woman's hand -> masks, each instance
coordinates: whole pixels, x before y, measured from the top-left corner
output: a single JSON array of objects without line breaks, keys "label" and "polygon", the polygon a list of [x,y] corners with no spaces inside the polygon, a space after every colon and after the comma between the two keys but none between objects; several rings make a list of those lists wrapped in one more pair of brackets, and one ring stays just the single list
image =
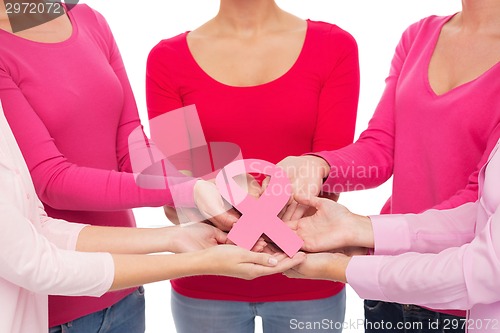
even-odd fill
[{"label": "woman's hand", "polygon": [[194,223],[185,224],[178,226],[170,227],[172,232],[171,237],[171,242],[172,246],[170,251],[176,253],[197,251],[209,248],[221,244],[225,244],[227,241],[227,235],[219,229],[205,223],[193,222]]},{"label": "woman's hand", "polygon": [[204,251],[203,258],[200,258],[202,264],[206,266],[204,274],[220,275],[240,278],[248,280],[263,276],[284,272],[303,262],[306,256],[301,252],[297,253],[294,257],[290,258],[285,253],[277,253],[273,254],[267,253],[258,253],[246,250],[237,246],[231,245],[222,245],[213,247]]},{"label": "woman's hand", "polygon": [[[292,185],[292,191],[290,200],[288,204],[282,211],[279,216],[284,221],[296,220],[302,218],[310,208],[300,204],[294,200],[294,196],[298,195],[305,198],[317,197],[321,191],[323,183],[323,179],[329,175],[330,167],[326,161],[319,157],[311,155],[297,157],[293,156],[287,157],[278,163],[277,166],[281,167],[286,175],[289,179]],[[263,183],[264,190],[270,182],[269,176]]]},{"label": "woman's hand", "polygon": [[301,263],[294,267],[284,273],[288,277],[292,278],[311,279],[329,280],[346,283],[346,273],[347,267],[350,261],[350,257],[339,253],[314,253],[306,255],[306,259]]},{"label": "woman's hand", "polygon": [[239,218],[240,214],[229,204],[222,198],[214,182],[210,181],[200,180],[194,185],[195,203],[204,220],[208,220],[218,228],[223,231],[229,231]]},{"label": "woman's hand", "polygon": [[[195,195],[195,203],[198,209],[202,219],[206,219],[223,231],[229,231],[239,218],[242,215],[226,201],[221,196],[214,181],[208,181],[200,180],[195,185],[194,191]],[[262,189],[261,187],[254,177],[248,174],[235,176],[235,180],[238,185],[251,196],[258,198],[262,193]],[[186,218],[200,218],[196,216],[194,212],[187,210],[185,211],[189,213]]]},{"label": "woman's hand", "polygon": [[373,229],[369,218],[351,213],[347,208],[331,200],[327,199],[314,197],[309,199],[297,198],[298,203],[306,206],[312,206],[317,210],[315,214],[295,221],[291,221],[287,223],[304,241],[302,249],[308,252],[328,252],[342,249],[348,247],[354,247],[373,248]]}]

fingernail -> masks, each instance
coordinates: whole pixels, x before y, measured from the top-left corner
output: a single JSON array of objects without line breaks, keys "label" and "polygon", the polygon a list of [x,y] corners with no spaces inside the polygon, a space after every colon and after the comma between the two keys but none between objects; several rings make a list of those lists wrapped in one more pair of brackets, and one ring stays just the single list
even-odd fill
[{"label": "fingernail", "polygon": [[268,263],[271,265],[276,265],[278,262],[279,261],[275,258],[272,257],[268,259]]}]

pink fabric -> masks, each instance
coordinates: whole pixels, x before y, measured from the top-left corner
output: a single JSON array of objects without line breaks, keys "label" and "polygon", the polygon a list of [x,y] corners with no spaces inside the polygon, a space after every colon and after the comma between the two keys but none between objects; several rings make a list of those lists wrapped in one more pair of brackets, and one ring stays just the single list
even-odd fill
[{"label": "pink fabric", "polygon": [[367,130],[363,132],[356,143],[340,150],[320,153],[332,166],[330,176],[325,184],[325,190],[344,191],[378,186],[394,175],[392,196],[383,209],[381,213],[417,213],[430,208],[447,209],[476,200],[478,188],[478,171],[484,163],[500,135],[500,79],[500,63],[495,66],[481,76],[442,95],[436,95],[430,87],[427,75],[429,62],[442,26],[451,16],[441,17],[431,16],[409,27],[404,33],[396,50],[383,95]]},{"label": "pink fabric", "polygon": [[[74,31],[69,39],[60,43],[48,44],[28,41],[0,29],[0,97],[4,106],[5,114],[23,154],[31,174],[37,192],[49,216],[77,222],[113,226],[136,226],[130,208],[145,206],[160,206],[172,202],[169,190],[147,190],[137,187],[132,173],[128,150],[128,134],[140,125],[137,108],[121,57],[110,30],[103,17],[85,5],[77,5],[68,13]],[[108,294],[99,299],[89,298],[68,298],[52,297],[50,301],[50,326],[60,324],[110,306],[131,292],[127,290]],[[193,201],[192,191],[186,191],[186,201]]]},{"label": "pink fabric", "polygon": [[0,104],[0,181],[2,185],[0,195],[0,263],[0,332],[19,333],[46,333],[48,328],[48,294],[87,295],[100,296],[110,288],[114,277],[114,265],[111,255],[102,253],[80,253],[74,251],[79,232],[86,226],[48,218],[43,210],[42,204],[37,197],[28,171],[20,151],[5,118]]},{"label": "pink fabric", "polygon": [[[478,172],[485,162],[500,135],[500,79],[500,63],[475,79],[439,96],[434,93],[428,81],[428,66],[442,26],[452,17],[431,16],[411,25],[404,33],[396,49],[383,95],[369,124],[356,143],[340,150],[318,153],[332,166],[330,175],[324,186],[324,191],[335,192],[358,190],[378,186],[393,176],[392,194],[380,213],[418,213],[431,208],[442,209],[452,208],[477,199],[478,185]],[[446,312],[459,316],[458,312]]]},{"label": "pink fabric", "polygon": [[[285,253],[290,257],[295,256],[305,242],[285,224],[278,216],[279,212],[285,207],[290,198],[290,181],[280,168],[269,162],[256,159],[246,159],[233,162],[224,167],[216,176],[216,185],[223,198],[239,211],[242,215],[236,224],[232,228],[228,234],[228,238],[238,246],[251,250],[262,235],[264,234]],[[266,189],[258,199],[251,197],[232,177],[247,173],[265,174],[270,177],[270,181]]]},{"label": "pink fabric", "polygon": [[[183,106],[195,104],[207,142],[230,142],[241,146],[242,157],[260,159],[275,163],[290,155],[298,155],[312,151],[338,149],[352,142],[353,138],[359,89],[359,75],[357,47],[351,35],[334,25],[322,22],[308,21],[308,28],[303,48],[297,60],[287,73],[268,83],[250,87],[234,87],[218,82],[201,69],[191,54],[186,41],[187,33],[162,41],[151,51],[148,61],[147,76],[147,98],[149,117],[152,118]],[[248,281],[233,278],[210,276],[184,278],[171,282],[175,290],[185,296],[197,298],[254,302],[275,301],[309,300],[332,296],[344,288],[342,284],[325,281],[297,281],[279,274]]]},{"label": "pink fabric", "polygon": [[[360,296],[364,298],[416,304],[434,308],[453,308],[470,310],[466,327],[475,332],[498,332],[500,328],[500,291],[498,287],[500,276],[500,196],[498,189],[500,185],[500,162],[499,141],[488,164],[483,168],[479,176],[480,198],[474,203],[469,203],[450,210],[431,210],[419,215],[372,216],[375,239],[375,256],[354,257],[348,266],[347,275],[348,282]],[[386,228],[390,224],[397,228]]]}]

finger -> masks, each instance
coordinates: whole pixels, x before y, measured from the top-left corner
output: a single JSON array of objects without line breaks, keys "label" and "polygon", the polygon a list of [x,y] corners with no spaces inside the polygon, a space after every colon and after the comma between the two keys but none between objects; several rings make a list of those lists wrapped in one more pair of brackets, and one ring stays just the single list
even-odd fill
[{"label": "finger", "polygon": [[263,252],[264,248],[267,246],[267,242],[265,241],[262,238],[258,240],[251,250],[251,251],[258,252]]},{"label": "finger", "polygon": [[248,183],[248,194],[252,196],[258,198],[262,195],[263,191],[262,187],[259,183],[253,176],[249,175],[247,175]]},{"label": "finger", "polygon": [[282,272],[286,271],[300,264],[304,261],[306,257],[305,253],[301,252],[299,252],[291,258],[285,258],[277,262],[277,263],[273,268],[272,266],[272,271],[275,273]]},{"label": "finger", "polygon": [[232,229],[233,224],[237,222],[238,218],[232,214],[228,212],[224,212],[224,213],[219,214],[209,219],[213,224],[223,231],[228,231]]},{"label": "finger", "polygon": [[289,258],[290,257],[286,254],[282,252],[278,253],[273,253],[272,256],[276,258],[279,261],[277,262],[281,262],[281,261]]},{"label": "finger", "polygon": [[270,176],[267,176],[262,182],[261,187],[263,191],[266,189],[269,184],[270,180]]},{"label": "finger", "polygon": [[233,241],[228,238],[226,238],[226,242],[223,244],[232,245],[236,245]]},{"label": "finger", "polygon": [[284,222],[291,230],[296,231],[297,231],[298,227],[299,220],[298,219],[294,219],[289,221],[284,221]]},{"label": "finger", "polygon": [[279,253],[283,253],[283,251],[273,243],[272,242],[268,242],[266,248],[269,252],[270,253],[274,255],[274,254]]},{"label": "finger", "polygon": [[293,268],[292,268],[288,270],[284,272],[283,271],[283,275],[287,276],[289,278],[305,278],[305,276]]},{"label": "finger", "polygon": [[228,240],[227,235],[228,234],[224,232],[217,228],[214,228],[214,230],[215,238],[218,244],[226,244]]},{"label": "finger", "polygon": [[267,245],[263,248],[262,253],[266,253],[271,255],[275,255],[280,252],[280,250],[276,248],[273,244],[267,243]]},{"label": "finger", "polygon": [[299,204],[295,201],[293,201],[293,202],[289,204],[283,216],[282,215],[282,220],[286,222],[286,221],[290,221],[292,216],[294,213],[298,205]]},{"label": "finger", "polygon": [[293,213],[290,218],[290,220],[297,220],[303,217],[308,210],[309,210],[310,206],[307,206],[302,204],[298,204],[297,207]]},{"label": "finger", "polygon": [[308,207],[313,207],[319,210],[323,204],[323,200],[327,200],[325,199],[314,196],[310,197],[306,197],[301,195],[295,195],[294,198],[297,203]]},{"label": "finger", "polygon": [[246,259],[245,262],[259,265],[267,267],[273,267],[277,265],[279,261],[278,260],[278,259],[271,255],[266,253],[262,253],[252,252],[248,251]]},{"label": "finger", "polygon": [[282,220],[288,206],[288,203],[285,207],[284,206],[280,212],[279,211],[278,218]]}]

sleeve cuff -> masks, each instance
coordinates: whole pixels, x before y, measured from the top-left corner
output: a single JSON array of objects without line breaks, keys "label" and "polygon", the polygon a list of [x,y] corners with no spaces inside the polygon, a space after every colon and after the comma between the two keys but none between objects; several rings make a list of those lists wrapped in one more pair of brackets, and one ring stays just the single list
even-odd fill
[{"label": "sleeve cuff", "polygon": [[174,185],[170,187],[170,191],[172,196],[173,204],[176,207],[185,207],[189,208],[196,207],[194,197],[194,187],[199,178],[194,178],[187,181]]},{"label": "sleeve cuff", "polygon": [[103,253],[104,257],[104,265],[105,279],[102,285],[102,291],[101,289],[99,295],[95,295],[100,297],[101,296],[110,290],[114,281],[115,273],[115,267],[113,258],[111,254],[109,253]]},{"label": "sleeve cuff", "polygon": [[47,222],[43,223],[43,235],[59,248],[62,249],[74,251],[76,247],[79,235],[82,229],[88,226],[88,224],[82,224],[69,222],[62,220],[56,219],[46,218]]},{"label": "sleeve cuff", "polygon": [[[375,246],[374,253],[376,255],[394,255],[406,252],[410,249],[411,240],[410,238],[410,234],[407,223],[402,220],[400,215],[378,215],[376,216],[369,216],[372,222],[374,237],[374,242]],[[393,241],[397,239],[397,242]]]},{"label": "sleeve cuff", "polygon": [[379,268],[384,257],[380,256],[354,256],[351,260],[347,268],[346,273],[347,282],[356,292],[362,299],[381,300],[387,300],[381,289],[378,277],[379,275]]}]

